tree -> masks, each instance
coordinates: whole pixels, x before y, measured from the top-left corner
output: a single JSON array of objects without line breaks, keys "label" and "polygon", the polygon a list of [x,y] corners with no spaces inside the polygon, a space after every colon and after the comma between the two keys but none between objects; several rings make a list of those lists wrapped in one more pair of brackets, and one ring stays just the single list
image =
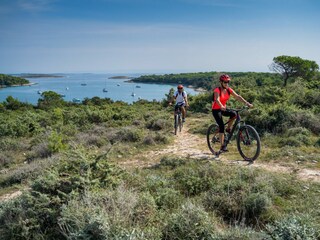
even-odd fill
[{"label": "tree", "polygon": [[308,60],[303,59],[299,57],[295,57],[282,55],[283,56],[274,57],[273,59],[273,63],[269,66],[270,70],[280,73],[283,77],[284,82],[283,86],[287,86],[287,80],[292,77],[300,77],[306,80],[312,78],[316,73],[319,68],[318,64],[314,61]]},{"label": "tree", "polygon": [[52,107],[60,107],[64,105],[65,103],[61,95],[53,91],[46,91],[41,94],[42,98],[38,100],[38,107],[44,109]]}]

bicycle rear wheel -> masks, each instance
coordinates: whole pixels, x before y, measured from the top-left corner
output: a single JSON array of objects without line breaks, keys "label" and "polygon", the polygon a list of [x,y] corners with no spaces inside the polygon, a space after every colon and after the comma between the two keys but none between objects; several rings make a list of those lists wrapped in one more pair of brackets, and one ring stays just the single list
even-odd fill
[{"label": "bicycle rear wheel", "polygon": [[210,125],[207,131],[207,135],[206,133],[207,139],[207,143],[210,150],[213,154],[217,154],[215,153],[218,152],[221,146],[219,136],[219,126],[215,124],[211,124],[213,125]]},{"label": "bicycle rear wheel", "polygon": [[240,154],[246,161],[253,161],[257,159],[260,153],[261,144],[260,139],[260,138],[257,132],[252,126],[248,125],[244,126],[242,126],[239,130],[237,137],[237,147]]}]

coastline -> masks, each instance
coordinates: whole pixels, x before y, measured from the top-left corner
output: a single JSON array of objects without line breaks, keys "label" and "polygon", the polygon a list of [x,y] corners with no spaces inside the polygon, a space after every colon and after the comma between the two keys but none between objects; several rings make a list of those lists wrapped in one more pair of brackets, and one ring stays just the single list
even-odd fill
[{"label": "coastline", "polygon": [[[157,82],[139,82],[141,81],[137,82],[133,80],[135,79],[131,79],[124,82],[138,83],[137,84],[139,83],[152,84],[160,84],[167,85],[165,84],[173,85],[173,83],[169,83]],[[208,90],[205,89],[201,87],[195,87],[192,85],[188,85],[187,87],[192,89],[197,92],[202,93],[204,93],[208,91]],[[178,84],[177,82],[176,84]]]},{"label": "coastline", "polygon": [[25,84],[21,84],[9,85],[0,85],[0,89],[3,88],[17,87],[28,86],[36,85],[38,83],[29,83]]}]

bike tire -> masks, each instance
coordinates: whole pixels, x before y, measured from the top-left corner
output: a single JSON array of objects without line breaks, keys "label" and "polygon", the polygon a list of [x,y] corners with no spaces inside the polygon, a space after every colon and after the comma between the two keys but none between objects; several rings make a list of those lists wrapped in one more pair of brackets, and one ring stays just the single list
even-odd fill
[{"label": "bike tire", "polygon": [[178,125],[178,115],[175,115],[174,121],[175,119],[174,124],[174,134],[177,135]]},{"label": "bike tire", "polygon": [[249,125],[245,125],[240,128],[237,137],[237,147],[240,154],[243,158],[244,160],[253,162],[254,161],[258,158],[261,150],[261,143],[260,138],[255,128]]},{"label": "bike tire", "polygon": [[182,120],[180,115],[178,119],[179,132],[183,131],[182,130],[182,125],[183,127],[182,123],[183,125]]},{"label": "bike tire", "polygon": [[211,124],[213,125],[210,125],[207,131],[206,138],[207,136],[207,142],[209,150],[214,154],[215,154],[219,151],[221,144],[220,145],[219,132],[219,126],[215,124]]}]

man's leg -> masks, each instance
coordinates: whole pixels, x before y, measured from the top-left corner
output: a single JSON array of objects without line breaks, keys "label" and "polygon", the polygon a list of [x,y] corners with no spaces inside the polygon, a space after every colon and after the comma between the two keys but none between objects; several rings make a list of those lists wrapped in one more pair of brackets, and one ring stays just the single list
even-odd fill
[{"label": "man's leg", "polygon": [[183,106],[181,106],[182,115],[183,123],[185,121],[186,113],[185,107]]}]

